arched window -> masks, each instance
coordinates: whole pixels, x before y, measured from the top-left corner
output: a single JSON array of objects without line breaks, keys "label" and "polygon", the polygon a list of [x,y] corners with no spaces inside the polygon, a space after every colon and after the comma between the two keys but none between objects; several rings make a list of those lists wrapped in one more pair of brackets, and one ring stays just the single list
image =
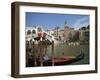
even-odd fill
[{"label": "arched window", "polygon": [[36,34],[36,31],[34,30],[32,30],[32,34]]},{"label": "arched window", "polygon": [[41,33],[42,29],[40,27],[37,29],[39,33],[40,31]]},{"label": "arched window", "polygon": [[27,35],[31,34],[31,30],[28,30],[27,33]]}]

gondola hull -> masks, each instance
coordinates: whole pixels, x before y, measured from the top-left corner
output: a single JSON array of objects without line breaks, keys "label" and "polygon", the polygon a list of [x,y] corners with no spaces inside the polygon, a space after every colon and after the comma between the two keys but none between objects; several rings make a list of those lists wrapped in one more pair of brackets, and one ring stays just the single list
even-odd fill
[{"label": "gondola hull", "polygon": [[[48,60],[43,60],[43,66],[52,66],[52,60],[54,62],[54,66],[67,65],[81,60],[84,58],[84,54],[83,53],[79,54],[76,56],[71,57],[73,56],[68,56],[54,57],[53,59],[51,58]],[[35,58],[31,59],[30,58],[29,63],[26,67],[33,67],[42,66],[40,65],[41,61],[40,63],[39,59],[37,59],[37,65],[34,65],[34,61],[35,63],[34,59]]]},{"label": "gondola hull", "polygon": [[[79,58],[75,57],[71,58],[73,57],[68,57],[66,58],[54,58],[54,66],[67,65],[78,61],[84,58]],[[44,61],[43,64],[45,66],[52,66],[52,60],[47,60],[49,61]]]}]

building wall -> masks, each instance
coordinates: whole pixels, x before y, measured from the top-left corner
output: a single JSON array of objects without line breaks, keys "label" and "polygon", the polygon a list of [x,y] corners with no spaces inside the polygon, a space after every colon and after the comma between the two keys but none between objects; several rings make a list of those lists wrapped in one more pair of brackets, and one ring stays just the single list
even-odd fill
[{"label": "building wall", "polygon": [[89,29],[85,29],[87,30],[79,30],[79,40],[82,41],[88,41],[89,39]]}]

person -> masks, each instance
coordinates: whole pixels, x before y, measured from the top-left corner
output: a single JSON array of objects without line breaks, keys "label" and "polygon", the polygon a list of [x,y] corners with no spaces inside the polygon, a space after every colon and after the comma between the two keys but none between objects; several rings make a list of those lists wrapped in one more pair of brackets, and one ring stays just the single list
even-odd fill
[{"label": "person", "polygon": [[43,55],[43,59],[44,61],[48,61],[49,59],[48,55],[44,54],[46,55]]}]

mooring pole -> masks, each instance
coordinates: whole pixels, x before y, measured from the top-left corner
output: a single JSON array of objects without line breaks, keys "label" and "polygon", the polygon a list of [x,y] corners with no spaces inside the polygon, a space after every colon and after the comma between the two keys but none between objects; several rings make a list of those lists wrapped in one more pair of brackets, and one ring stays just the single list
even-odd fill
[{"label": "mooring pole", "polygon": [[52,66],[54,66],[54,41],[52,41]]},{"label": "mooring pole", "polygon": [[42,49],[43,45],[42,47],[42,41],[40,41],[40,66],[43,66],[43,62],[42,55],[43,54]]}]

